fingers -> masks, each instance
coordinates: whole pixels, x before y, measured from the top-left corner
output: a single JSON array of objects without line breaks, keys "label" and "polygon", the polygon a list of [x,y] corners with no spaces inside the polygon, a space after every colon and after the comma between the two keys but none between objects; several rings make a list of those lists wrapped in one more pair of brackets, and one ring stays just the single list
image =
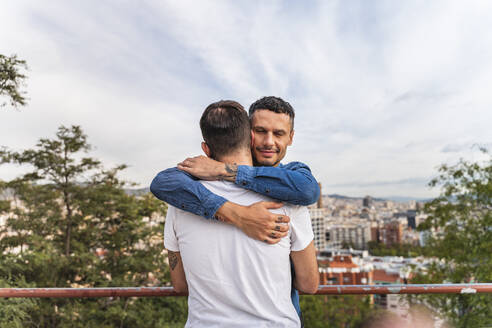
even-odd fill
[{"label": "fingers", "polygon": [[275,231],[269,232],[271,233],[265,236],[264,235],[263,242],[264,242],[268,244],[275,244],[279,242],[280,240],[288,235],[288,230],[283,232]]},{"label": "fingers", "polygon": [[205,156],[200,155],[200,156],[191,157],[187,158],[183,161],[177,164],[178,168],[181,166],[182,167],[190,167],[194,165],[196,161],[196,159],[198,159]]},{"label": "fingers", "polygon": [[268,244],[274,244],[278,243],[281,239],[279,238],[275,238],[267,237],[262,241]]},{"label": "fingers", "polygon": [[177,168],[180,170],[187,172],[191,174],[191,170],[193,169],[189,166],[182,165],[181,163],[177,165]]},{"label": "fingers", "polygon": [[186,160],[177,164],[177,167],[181,169],[184,168],[188,167],[187,161]]},{"label": "fingers", "polygon": [[275,221],[277,223],[289,223],[290,221],[290,217],[282,215],[278,215]]},{"label": "fingers", "polygon": [[188,158],[183,161],[179,163],[178,162],[178,167],[180,166],[184,167],[188,167],[192,165],[192,161],[193,162],[191,158]]},{"label": "fingers", "polygon": [[267,209],[275,209],[282,208],[280,207],[284,206],[284,204],[280,202],[262,202]]},{"label": "fingers", "polygon": [[273,239],[280,239],[286,237],[288,235],[288,231],[283,232],[273,231],[271,232],[269,237]]},{"label": "fingers", "polygon": [[289,230],[289,226],[286,224],[276,224],[274,228],[273,229],[274,231],[281,232],[287,232]]}]

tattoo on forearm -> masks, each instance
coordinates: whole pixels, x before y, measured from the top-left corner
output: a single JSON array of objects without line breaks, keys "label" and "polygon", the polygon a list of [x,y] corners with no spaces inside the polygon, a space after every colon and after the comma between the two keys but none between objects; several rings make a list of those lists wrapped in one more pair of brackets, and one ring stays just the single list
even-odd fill
[{"label": "tattoo on forearm", "polygon": [[220,178],[223,180],[234,182],[236,178],[238,167],[237,169],[237,164],[233,163],[235,164],[225,164],[225,169],[227,173],[227,174],[221,176]]},{"label": "tattoo on forearm", "polygon": [[169,264],[172,271],[173,270],[174,270],[179,261],[179,259],[176,253],[174,252],[168,251]]}]

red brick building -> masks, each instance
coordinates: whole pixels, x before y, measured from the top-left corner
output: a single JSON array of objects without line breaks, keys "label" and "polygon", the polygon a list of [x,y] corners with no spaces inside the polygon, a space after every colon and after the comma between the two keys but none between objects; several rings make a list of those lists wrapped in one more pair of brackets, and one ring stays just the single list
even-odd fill
[{"label": "red brick building", "polygon": [[327,285],[333,284],[344,285],[367,284],[372,284],[373,280],[373,271],[372,266],[364,265],[361,266],[355,262],[351,255],[335,255],[332,259],[328,260],[319,261],[320,270],[320,285]]},{"label": "red brick building", "polygon": [[386,223],[379,233],[380,241],[386,245],[389,246],[396,244],[400,244],[402,243],[403,235],[403,224],[398,221],[391,221],[393,222]]}]

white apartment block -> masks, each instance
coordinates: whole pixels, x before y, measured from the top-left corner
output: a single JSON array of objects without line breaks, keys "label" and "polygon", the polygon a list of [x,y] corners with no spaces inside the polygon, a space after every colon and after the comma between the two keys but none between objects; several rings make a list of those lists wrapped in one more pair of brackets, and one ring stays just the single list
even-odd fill
[{"label": "white apartment block", "polygon": [[371,239],[371,225],[369,221],[363,220],[357,219],[359,220],[352,220],[349,222],[342,222],[342,220],[330,220],[327,225],[326,229],[329,233],[329,240],[330,244],[341,244],[345,243],[353,245],[356,249],[367,249],[367,244]]},{"label": "white apartment block", "polygon": [[314,245],[317,250],[323,250],[326,245],[325,240],[326,242],[325,231],[326,233],[325,226],[325,209],[321,208],[309,208],[309,212],[311,219],[313,229],[314,237]]}]

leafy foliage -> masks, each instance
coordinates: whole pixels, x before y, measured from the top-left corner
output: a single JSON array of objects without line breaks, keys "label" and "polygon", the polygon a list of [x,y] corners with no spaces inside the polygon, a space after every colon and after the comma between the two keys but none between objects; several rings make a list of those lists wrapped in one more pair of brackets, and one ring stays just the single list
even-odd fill
[{"label": "leafy foliage", "polygon": [[[14,107],[26,105],[26,99],[24,96],[25,92],[19,91],[24,82],[27,76],[21,73],[21,69],[27,69],[26,61],[18,59],[16,55],[8,56],[0,54],[0,97],[5,96],[9,99],[9,103]],[[4,107],[8,102],[0,102],[0,107]]]},{"label": "leafy foliage", "polygon": [[[20,328],[25,326],[25,323],[30,321],[29,313],[36,310],[38,301],[35,299],[24,298],[4,299],[0,298],[0,328]],[[20,280],[13,282],[0,278],[0,288],[10,288],[14,286],[19,287],[33,287],[24,281]]]},{"label": "leafy foliage", "polygon": [[[411,282],[418,283],[464,283],[475,282],[488,283],[492,282],[492,158],[486,151],[482,150],[487,159],[482,162],[469,162],[462,160],[454,166],[442,165],[440,169],[440,175],[430,182],[430,186],[442,186],[442,195],[426,205],[426,211],[429,215],[426,221],[419,226],[419,230],[425,231],[428,236],[426,247],[426,252],[437,259],[425,274],[417,277]],[[492,295],[453,295],[420,297],[424,301],[444,314],[455,327],[473,327],[486,326],[492,324]]]},{"label": "leafy foliage", "polygon": [[369,241],[368,244],[369,253],[374,256],[395,256],[412,257],[416,257],[422,255],[424,255],[424,251],[422,247],[410,244],[394,244],[390,246],[384,244],[379,242],[373,241]]},{"label": "leafy foliage", "polygon": [[[139,197],[128,195],[123,188],[129,184],[117,178],[118,173],[124,169],[124,165],[108,170],[104,169],[98,160],[82,155],[90,149],[86,137],[79,126],[65,127],[61,126],[53,139],[41,139],[35,148],[19,152],[3,150],[0,154],[3,163],[29,164],[32,170],[20,177],[0,184],[0,188],[6,196],[0,203],[0,215],[6,216],[6,224],[0,228],[0,251],[2,258],[0,269],[0,277],[10,277],[10,286],[21,286],[28,284],[32,287],[88,287],[155,286],[169,281],[169,274],[163,251],[162,235],[166,206],[149,194]],[[0,311],[0,322],[10,320],[13,328],[20,322],[22,327],[169,327],[175,324],[183,325],[186,319],[186,300],[176,298],[100,298],[96,299],[41,299],[32,304],[27,301],[18,303],[3,300],[13,309]]]},{"label": "leafy foliage", "polygon": [[339,328],[360,327],[375,311],[371,306],[369,297],[365,297],[349,295],[335,296],[330,296],[305,295],[300,297],[300,303],[306,327],[315,328],[323,328],[328,327]]}]

